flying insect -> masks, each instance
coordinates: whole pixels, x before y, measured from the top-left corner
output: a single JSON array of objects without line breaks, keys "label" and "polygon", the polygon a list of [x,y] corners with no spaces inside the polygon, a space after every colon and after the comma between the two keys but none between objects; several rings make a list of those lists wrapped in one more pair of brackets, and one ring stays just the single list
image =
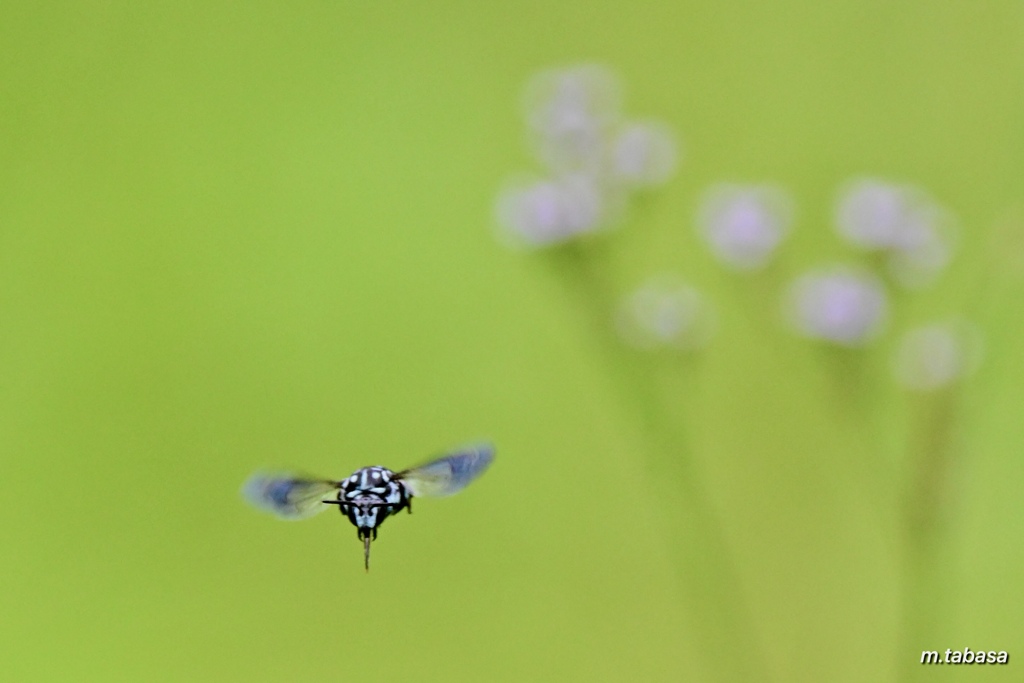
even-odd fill
[{"label": "flying insect", "polygon": [[494,448],[487,443],[462,448],[418,466],[396,472],[381,466],[363,467],[345,479],[337,481],[284,473],[256,473],[247,480],[242,489],[243,496],[253,505],[282,519],[297,520],[313,516],[334,505],[357,528],[357,536],[364,546],[364,567],[369,571],[370,546],[384,520],[404,509],[411,513],[411,500],[415,497],[445,497],[459,492],[484,472],[494,460]]}]

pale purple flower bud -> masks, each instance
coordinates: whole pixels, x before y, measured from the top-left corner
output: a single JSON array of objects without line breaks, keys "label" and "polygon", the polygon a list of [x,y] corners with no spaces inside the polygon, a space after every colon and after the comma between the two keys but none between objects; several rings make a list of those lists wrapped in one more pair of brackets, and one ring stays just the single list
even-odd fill
[{"label": "pale purple flower bud", "polygon": [[726,265],[735,269],[748,271],[761,268],[767,263],[781,242],[788,234],[792,216],[792,202],[784,191],[772,185],[749,185],[719,184],[710,188],[705,194],[698,212],[697,222],[700,233],[708,243],[714,255]]},{"label": "pale purple flower bud", "polygon": [[982,340],[980,332],[973,325],[961,320],[931,324],[913,329],[905,334],[893,358],[893,370],[898,382],[911,391],[930,391],[949,386],[972,372],[980,365],[982,353]]},{"label": "pale purple flower bud", "polygon": [[522,182],[511,184],[499,194],[496,210],[498,221],[508,242],[518,246],[539,247],[560,243],[597,230],[605,224],[609,206],[595,178],[584,174],[571,174],[556,179]]},{"label": "pale purple flower bud", "polygon": [[608,133],[619,119],[621,96],[618,80],[610,70],[598,65],[580,65],[572,67],[547,70],[534,77],[527,86],[524,99],[525,112],[532,145],[541,161],[554,171],[581,170],[595,171],[601,163]]},{"label": "pale purple flower bud", "polygon": [[939,206],[929,203],[916,207],[909,217],[898,243],[889,253],[888,268],[894,280],[906,287],[920,287],[931,283],[951,262],[957,243],[955,222],[951,215]]},{"label": "pale purple flower bud", "polygon": [[619,331],[627,343],[635,347],[645,349],[668,348],[691,351],[704,347],[713,335],[715,327],[715,316],[709,302],[695,289],[671,276],[661,276],[651,279],[624,299],[619,309],[616,320]]},{"label": "pale purple flower bud", "polygon": [[864,250],[886,252],[888,256],[888,267],[895,280],[902,285],[912,287],[928,284],[949,264],[955,248],[955,227],[953,217],[935,202],[923,191],[912,186],[896,184],[876,179],[863,179],[849,183],[841,193],[837,204],[836,221],[837,230],[850,243]]},{"label": "pale purple flower bud", "polygon": [[863,346],[877,336],[883,328],[887,314],[887,303],[885,291],[880,281],[870,274],[843,267],[834,267],[809,273],[797,279],[791,287],[787,303],[789,317],[796,330],[805,336],[849,347]]},{"label": "pale purple flower bud", "polygon": [[668,181],[675,172],[678,158],[678,147],[674,133],[668,125],[655,121],[638,121],[624,125],[611,143],[611,175],[614,180],[626,187],[636,189],[656,187]]},{"label": "pale purple flower bud", "polygon": [[853,245],[866,250],[884,250],[895,248],[901,240],[901,233],[909,219],[915,201],[910,190],[902,186],[875,179],[862,179],[849,183],[841,193],[837,204],[836,223],[839,233]]}]

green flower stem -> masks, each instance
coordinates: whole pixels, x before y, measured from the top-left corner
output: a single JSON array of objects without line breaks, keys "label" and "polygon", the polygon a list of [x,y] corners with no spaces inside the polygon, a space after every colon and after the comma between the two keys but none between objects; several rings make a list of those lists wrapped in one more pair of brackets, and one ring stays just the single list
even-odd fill
[{"label": "green flower stem", "polygon": [[[955,502],[953,473],[960,450],[959,446],[962,409],[962,385],[955,385],[919,396],[915,403],[910,434],[908,469],[902,509],[902,630],[900,647],[897,652],[899,680],[908,682],[934,680],[933,665],[921,665],[919,659],[922,650],[937,650],[948,646],[955,635],[947,626],[948,597],[954,588],[955,549],[951,546],[949,529]],[[976,322],[982,325],[992,319],[994,311],[1005,298],[1002,288],[1020,264],[1024,237],[1024,225],[1016,208],[995,229],[989,251],[983,252],[972,266],[973,279],[956,295],[960,302],[951,308],[969,311]]]},{"label": "green flower stem", "polygon": [[725,683],[769,680],[758,639],[743,597],[743,591],[724,530],[697,472],[682,423],[672,415],[657,387],[661,366],[625,347],[611,324],[616,300],[607,278],[605,242],[593,242],[586,244],[571,243],[549,252],[550,261],[569,290],[599,346],[609,377],[636,420],[647,443],[644,453],[652,497],[651,508],[659,510],[669,533],[669,549],[689,610],[697,650],[705,655],[709,680]]},{"label": "green flower stem", "polygon": [[900,681],[932,681],[935,676],[929,665],[922,665],[919,660],[922,650],[941,650],[954,634],[943,631],[944,615],[951,585],[948,535],[951,491],[950,478],[955,455],[958,397],[953,388],[921,397],[912,434],[910,470],[903,512],[902,615],[902,643],[898,650]]}]

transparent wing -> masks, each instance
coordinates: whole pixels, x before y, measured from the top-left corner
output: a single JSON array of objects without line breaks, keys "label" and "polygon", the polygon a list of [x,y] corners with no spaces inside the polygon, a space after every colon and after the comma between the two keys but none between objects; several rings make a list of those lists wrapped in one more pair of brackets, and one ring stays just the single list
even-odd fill
[{"label": "transparent wing", "polygon": [[247,480],[242,489],[242,495],[251,504],[280,518],[294,520],[308,518],[328,508],[321,502],[328,498],[333,498],[339,484],[333,481],[302,477],[284,473],[256,473]]},{"label": "transparent wing", "polygon": [[457,493],[482,474],[490,465],[494,458],[494,448],[487,443],[465,447],[445,456],[422,465],[399,472],[396,477],[404,481],[411,489],[414,496],[443,497]]}]

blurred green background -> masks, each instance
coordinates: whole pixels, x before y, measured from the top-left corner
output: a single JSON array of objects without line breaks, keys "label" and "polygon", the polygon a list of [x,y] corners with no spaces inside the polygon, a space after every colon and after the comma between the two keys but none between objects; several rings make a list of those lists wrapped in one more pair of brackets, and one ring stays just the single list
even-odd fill
[{"label": "blurred green background", "polygon": [[[740,280],[721,271],[691,229],[696,199],[710,182],[736,180],[781,182],[797,199],[798,219],[783,258],[790,270],[845,255],[830,227],[835,190],[850,175],[867,173],[919,182],[959,215],[964,237],[958,261],[935,288],[899,300],[895,326],[945,312],[968,312],[986,333],[986,364],[965,388],[933,647],[1009,650],[1003,681],[1020,666],[1024,506],[1022,284],[996,235],[1020,229],[1024,194],[1024,9],[1019,2],[736,2],[502,2],[6,3],[0,10],[0,669],[8,681],[592,680],[721,681],[724,659],[748,659],[762,681],[888,681],[920,653],[901,646],[900,483],[914,406],[888,383],[890,336],[863,357],[869,379],[855,408],[838,399],[821,353],[778,329],[768,279]],[[622,294],[656,271],[675,270],[703,289],[719,308],[719,335],[695,363],[651,375],[687,430],[695,466],[736,570],[726,589],[743,609],[750,632],[709,645],[672,543],[671,480],[652,487],[648,440],[581,309],[545,256],[507,251],[493,238],[494,195],[507,175],[530,167],[518,102],[524,81],[542,68],[582,61],[608,63],[625,82],[627,113],[660,117],[679,130],[686,151],[680,173],[608,240],[609,273]],[[290,466],[339,478],[368,463],[399,468],[478,437],[495,442],[499,459],[486,477],[455,499],[425,502],[383,527],[367,576],[353,527],[333,513],[299,524],[276,523],[243,504],[237,488],[259,466]],[[935,667],[929,678],[977,677],[974,667]]]}]

